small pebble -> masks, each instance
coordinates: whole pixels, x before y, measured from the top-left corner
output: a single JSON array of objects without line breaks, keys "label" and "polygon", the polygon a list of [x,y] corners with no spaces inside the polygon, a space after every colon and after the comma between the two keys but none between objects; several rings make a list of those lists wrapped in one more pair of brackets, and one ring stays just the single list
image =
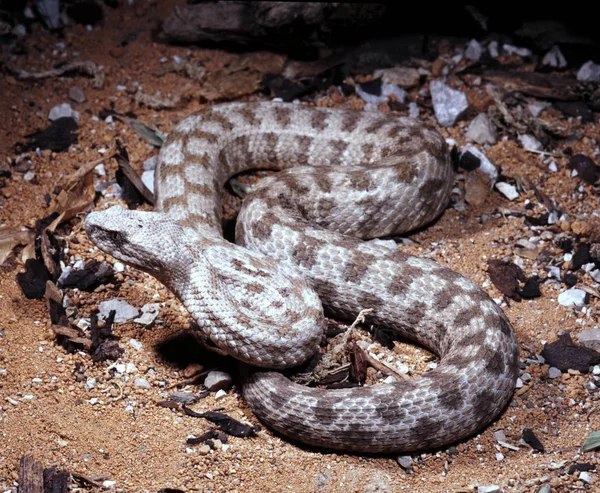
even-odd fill
[{"label": "small pebble", "polygon": [[481,113],[475,117],[470,124],[467,131],[466,136],[467,141],[474,142],[482,145],[487,144],[494,145],[497,141],[498,137],[496,128],[491,121],[486,113]]},{"label": "small pebble", "polygon": [[441,126],[446,127],[453,126],[462,113],[468,108],[469,104],[465,94],[448,86],[439,80],[435,80],[430,83],[430,89],[432,101],[436,118]]},{"label": "small pebble", "polygon": [[396,460],[400,467],[406,471],[408,471],[412,469],[412,458],[409,456],[398,456]]},{"label": "small pebble", "polygon": [[600,81],[600,64],[596,64],[591,60],[582,65],[579,70],[577,74],[577,79],[580,81]]},{"label": "small pebble", "polygon": [[508,183],[504,182],[499,182],[494,185],[506,198],[510,200],[514,200],[519,197],[519,193],[517,191],[516,187]]},{"label": "small pebble", "polygon": [[501,486],[494,485],[491,485],[487,486],[478,486],[477,491],[477,493],[501,493],[502,491],[503,490],[499,487]]},{"label": "small pebble", "polygon": [[506,435],[504,431],[502,430],[498,430],[493,433],[493,436],[496,441],[500,441],[505,442],[506,440]]},{"label": "small pebble", "polygon": [[210,452],[210,446],[207,444],[205,444],[198,448],[198,453],[201,455],[208,455]]},{"label": "small pebble", "polygon": [[144,305],[141,309],[142,315],[139,317],[134,319],[134,322],[139,323],[143,325],[150,325],[154,322],[158,315],[160,310],[160,305],[157,303],[151,303]]},{"label": "small pebble", "polygon": [[188,405],[196,402],[199,400],[197,396],[192,393],[188,392],[173,392],[169,397],[173,400],[180,403]]},{"label": "small pebble", "polygon": [[540,151],[543,149],[543,145],[533,136],[528,134],[523,134],[518,136],[518,138],[524,148],[529,151]]},{"label": "small pebble", "polygon": [[222,390],[217,391],[214,397],[215,401],[221,400],[227,396],[227,392],[226,391],[221,389]]},{"label": "small pebble", "polygon": [[588,484],[591,484],[592,482],[592,477],[590,473],[586,471],[584,471],[579,474],[579,479],[584,482]]},{"label": "small pebble", "polygon": [[139,351],[140,350],[143,348],[143,344],[135,339],[131,338],[133,339],[130,339],[129,344],[135,349]]},{"label": "small pebble", "polygon": [[555,367],[550,367],[548,373],[550,379],[554,379],[559,378],[562,376],[562,371],[559,369]]},{"label": "small pebble", "polygon": [[145,379],[139,377],[135,379],[134,384],[135,387],[145,389],[150,389],[151,387],[150,383]]},{"label": "small pebble", "polygon": [[78,86],[73,86],[69,88],[68,93],[69,98],[73,101],[77,103],[82,103],[86,101],[86,97],[84,91]]},{"label": "small pebble", "polygon": [[110,480],[104,480],[102,484],[103,489],[114,489],[115,485],[116,485],[116,481]]},{"label": "small pebble", "polygon": [[214,370],[208,373],[206,377],[204,382],[204,386],[210,391],[224,390],[228,390],[232,385],[232,377],[228,373],[220,371]]},{"label": "small pebble", "polygon": [[78,121],[79,119],[79,112],[73,110],[69,103],[62,103],[52,108],[49,112],[48,116],[49,120],[53,121],[63,117],[70,117]]}]

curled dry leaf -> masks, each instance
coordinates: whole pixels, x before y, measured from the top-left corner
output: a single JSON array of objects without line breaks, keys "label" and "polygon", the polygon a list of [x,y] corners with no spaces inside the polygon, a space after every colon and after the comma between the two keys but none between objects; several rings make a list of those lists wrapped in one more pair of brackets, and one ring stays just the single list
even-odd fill
[{"label": "curled dry leaf", "polygon": [[[9,232],[0,234],[0,264],[4,263],[12,251],[19,245],[25,245],[26,247],[23,252],[24,257],[26,250],[28,250],[27,257],[32,259],[34,255],[33,248],[35,237],[35,233],[32,231],[20,231],[18,232]],[[28,259],[24,258],[24,262]]]}]

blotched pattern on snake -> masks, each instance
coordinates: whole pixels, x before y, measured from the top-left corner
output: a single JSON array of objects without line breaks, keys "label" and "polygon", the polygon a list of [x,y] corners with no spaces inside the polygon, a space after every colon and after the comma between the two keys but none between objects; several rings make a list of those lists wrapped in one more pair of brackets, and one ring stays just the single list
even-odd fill
[{"label": "blotched pattern on snake", "polygon": [[[260,368],[248,373],[243,384],[243,396],[260,420],[284,435],[308,444],[347,451],[396,452],[438,447],[463,439],[493,421],[512,397],[518,370],[518,349],[513,329],[502,311],[485,292],[463,276],[428,259],[414,257],[370,239],[394,235],[425,225],[444,211],[453,182],[453,172],[445,140],[418,121],[389,114],[268,102],[218,104],[182,120],[170,133],[161,150],[155,176],[156,212],[127,211],[119,207],[89,214],[84,226],[97,247],[155,277],[175,293],[211,342],[237,359]],[[368,321],[422,345],[440,356],[440,366],[419,376],[395,383],[334,390],[311,388],[295,384],[274,370],[302,364],[317,351],[324,329],[324,308],[326,314],[352,321],[362,309],[374,309]],[[277,169],[282,171],[261,181],[245,199],[236,226],[236,245],[222,239],[220,190],[231,176],[250,168]]]}]

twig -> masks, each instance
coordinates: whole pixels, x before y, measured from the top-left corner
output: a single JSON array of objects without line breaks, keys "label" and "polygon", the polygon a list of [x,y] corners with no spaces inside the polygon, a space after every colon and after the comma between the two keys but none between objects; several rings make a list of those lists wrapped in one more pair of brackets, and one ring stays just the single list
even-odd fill
[{"label": "twig", "polygon": [[405,375],[401,374],[397,372],[391,368],[386,364],[376,359],[372,356],[363,348],[359,348],[364,359],[374,368],[378,370],[387,375],[395,377],[398,381],[410,379]]},{"label": "twig", "polygon": [[57,68],[35,73],[26,71],[15,67],[8,67],[8,70],[14,74],[19,80],[36,80],[51,77],[55,77],[60,76],[68,72],[75,71],[94,77],[92,84],[94,88],[103,88],[105,77],[104,70],[91,61],[79,61],[77,62],[69,62]]},{"label": "twig", "polygon": [[67,179],[65,183],[65,188],[69,189],[77,183],[97,166],[102,163],[112,158],[116,153],[116,147],[113,141],[109,150],[108,153],[99,158],[86,163],[81,166],[71,175]]}]

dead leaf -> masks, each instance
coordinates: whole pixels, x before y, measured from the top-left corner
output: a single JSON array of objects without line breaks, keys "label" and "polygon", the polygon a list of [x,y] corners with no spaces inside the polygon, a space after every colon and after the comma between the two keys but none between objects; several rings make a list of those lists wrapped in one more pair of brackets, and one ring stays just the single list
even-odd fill
[{"label": "dead leaf", "polygon": [[35,238],[35,233],[32,231],[20,231],[18,232],[9,232],[0,234],[0,264],[4,263],[14,248],[20,245],[33,246]]}]

